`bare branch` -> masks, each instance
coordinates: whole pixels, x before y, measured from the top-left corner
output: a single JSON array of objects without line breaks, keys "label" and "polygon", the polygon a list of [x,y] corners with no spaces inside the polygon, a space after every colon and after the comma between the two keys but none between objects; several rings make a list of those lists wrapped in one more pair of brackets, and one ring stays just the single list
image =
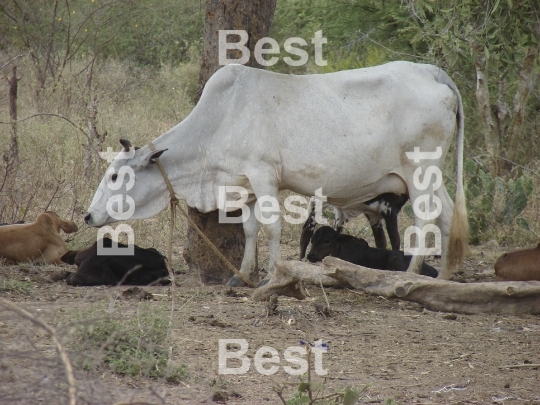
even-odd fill
[{"label": "bare branch", "polygon": [[[42,116],[52,116],[63,119],[69,123],[80,131],[86,136],[84,137],[88,137],[88,136],[84,130],[79,126],[66,117],[62,116],[58,114],[50,113],[38,113],[40,114],[35,114],[16,121],[17,123],[22,122],[35,117]],[[0,121],[0,124],[7,124],[11,125],[11,121],[10,123]]]},{"label": "bare branch", "polygon": [[65,369],[67,380],[68,380],[69,388],[70,405],[76,405],[77,390],[76,387],[76,381],[74,377],[72,366],[67,353],[57,338],[56,330],[51,326],[39,319],[33,316],[33,315],[17,305],[5,299],[0,298],[0,305],[9,310],[16,313],[20,316],[29,320],[36,325],[47,331],[51,336],[53,342],[57,349]]}]

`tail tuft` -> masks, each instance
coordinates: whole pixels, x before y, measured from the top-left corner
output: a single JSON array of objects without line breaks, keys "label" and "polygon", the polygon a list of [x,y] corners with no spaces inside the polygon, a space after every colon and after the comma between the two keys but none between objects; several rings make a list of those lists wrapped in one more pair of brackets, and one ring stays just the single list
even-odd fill
[{"label": "tail tuft", "polygon": [[464,262],[468,251],[468,243],[469,229],[463,188],[459,187],[456,193],[456,198],[450,231],[448,249],[446,253],[446,266],[448,270],[448,274],[451,276],[456,269]]}]

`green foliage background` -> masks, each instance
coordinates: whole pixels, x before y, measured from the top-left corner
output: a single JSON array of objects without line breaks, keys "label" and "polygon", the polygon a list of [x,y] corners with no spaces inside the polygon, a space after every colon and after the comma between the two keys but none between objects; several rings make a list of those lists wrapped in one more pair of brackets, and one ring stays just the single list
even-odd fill
[{"label": "green foliage background", "polygon": [[[459,87],[464,101],[466,121],[466,183],[472,242],[478,243],[494,238],[508,244],[527,244],[538,238],[538,199],[540,82],[536,80],[524,114],[524,132],[516,167],[504,177],[490,174],[475,92],[474,56],[470,50],[471,42],[488,58],[487,66],[491,78],[505,78],[508,96],[514,91],[526,48],[538,45],[538,5],[533,1],[512,2],[401,0],[278,0],[271,35],[282,47],[288,37],[302,37],[308,42],[309,64],[292,68],[281,61],[270,69],[295,74],[320,73],[371,66],[395,60],[435,63],[446,69]],[[117,148],[117,138],[125,136],[141,143],[152,139],[184,118],[193,106],[192,100],[196,90],[205,14],[203,0],[67,0],[20,0],[0,3],[0,66],[4,75],[8,75],[9,61],[18,56],[19,71],[22,77],[19,93],[19,118],[39,113],[58,113],[85,131],[89,106],[94,99],[99,102],[98,131],[108,131],[102,146]],[[84,158],[84,137],[71,125],[53,118],[39,118],[18,124],[25,171],[21,184],[21,196],[16,218],[0,218],[10,222],[25,213],[30,217],[42,208],[36,201],[48,201],[55,186],[61,183],[60,192],[52,200],[57,210],[76,218],[83,212],[104,167],[98,162],[90,182],[81,183],[80,163]],[[328,40],[323,53],[328,66],[316,66],[313,61],[313,46],[309,40],[319,29]],[[44,161],[55,174],[53,179],[30,175],[39,170],[31,164]],[[0,91],[0,121],[9,122],[6,86]],[[450,191],[455,181],[455,159],[448,158],[445,176]],[[9,137],[9,126],[0,125],[0,146],[5,154]],[[44,153],[52,142],[62,153]],[[496,81],[489,84],[496,98]],[[533,73],[540,73],[537,60]],[[150,236],[152,226],[145,225]],[[67,180],[75,174],[77,181]],[[449,156],[456,156],[452,147]]]}]

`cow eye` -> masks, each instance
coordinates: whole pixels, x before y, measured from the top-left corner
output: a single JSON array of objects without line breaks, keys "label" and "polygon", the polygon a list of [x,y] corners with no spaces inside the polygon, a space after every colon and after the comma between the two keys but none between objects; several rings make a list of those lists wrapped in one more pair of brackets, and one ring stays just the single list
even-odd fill
[{"label": "cow eye", "polygon": [[326,244],[330,244],[331,241],[328,239],[323,242]]},{"label": "cow eye", "polygon": [[112,181],[116,181],[118,176],[117,174],[113,174],[111,177]]}]

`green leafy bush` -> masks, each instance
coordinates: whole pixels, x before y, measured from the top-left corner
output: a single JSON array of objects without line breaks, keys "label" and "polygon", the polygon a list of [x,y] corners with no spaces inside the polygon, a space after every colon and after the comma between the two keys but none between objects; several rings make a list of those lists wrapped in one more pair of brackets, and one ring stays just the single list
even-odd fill
[{"label": "green leafy bush", "polygon": [[523,218],[518,218],[526,206],[533,189],[533,182],[530,177],[523,175],[515,180],[511,179],[506,181],[499,177],[493,178],[489,172],[484,170],[471,159],[465,159],[464,168],[466,180],[466,196],[469,216],[470,236],[471,243],[477,244],[494,236],[492,230],[501,224],[511,225],[516,224],[522,228],[529,229],[527,221]]}]

